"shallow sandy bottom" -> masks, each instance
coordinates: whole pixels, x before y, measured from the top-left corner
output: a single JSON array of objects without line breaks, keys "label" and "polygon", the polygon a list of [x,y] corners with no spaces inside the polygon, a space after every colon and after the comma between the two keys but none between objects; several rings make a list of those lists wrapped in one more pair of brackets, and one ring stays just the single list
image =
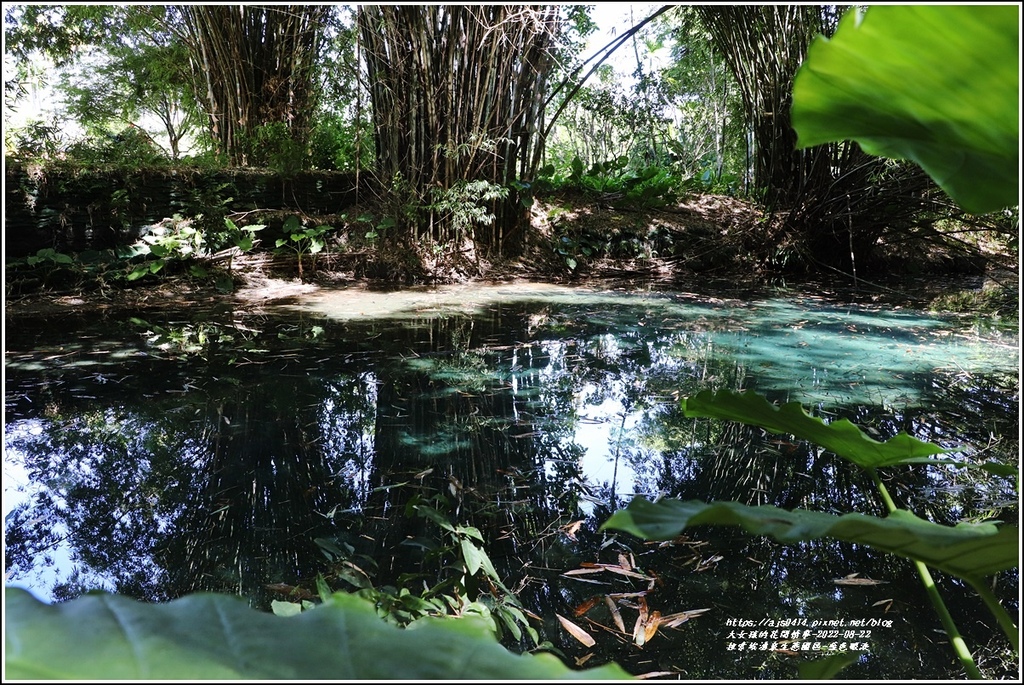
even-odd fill
[{"label": "shallow sandy bottom", "polygon": [[[493,304],[504,301],[537,299],[582,302],[602,295],[602,291],[544,283],[522,281],[507,283],[476,283],[435,286],[407,287],[400,290],[388,291],[359,286],[336,289],[320,289],[288,299],[283,307],[321,314],[334,319],[379,318],[430,316],[447,313],[469,313],[478,312]],[[613,291],[603,291],[610,296]]]}]

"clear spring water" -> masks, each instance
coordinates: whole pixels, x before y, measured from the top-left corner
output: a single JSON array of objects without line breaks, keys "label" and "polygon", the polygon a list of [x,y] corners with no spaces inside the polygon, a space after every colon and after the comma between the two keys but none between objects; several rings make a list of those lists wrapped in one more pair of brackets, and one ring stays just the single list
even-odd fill
[{"label": "clear spring water", "polygon": [[[981,327],[895,305],[845,303],[806,291],[740,299],[644,290],[503,284],[377,292],[358,289],[323,292],[262,310],[226,305],[210,310],[9,321],[6,330],[4,499],[7,584],[23,586],[51,602],[97,587],[157,602],[199,590],[239,593],[263,609],[282,594],[267,585],[312,586],[319,572],[337,589],[347,589],[344,562],[358,565],[377,587],[432,585],[445,575],[444,562],[432,556],[442,531],[405,508],[413,497],[441,497],[450,520],[478,527],[503,581],[538,618],[533,625],[569,663],[617,661],[635,674],[663,672],[687,679],[794,678],[800,654],[759,649],[770,635],[741,650],[736,621],[755,620],[769,633],[790,621],[875,621],[875,627],[857,627],[862,656],[843,678],[959,678],[961,674],[909,562],[844,543],[825,541],[786,546],[729,529],[694,529],[671,545],[656,545],[597,530],[602,521],[636,495],[731,500],[826,511],[882,513],[872,487],[855,470],[810,446],[748,427],[682,417],[678,399],[706,388],[752,389],[778,402],[795,400],[824,417],[847,417],[881,440],[901,430],[957,450],[960,457],[1018,463],[1019,343],[1015,330]],[[992,516],[1016,521],[1018,496],[1005,479],[931,468],[888,474],[900,503],[942,524]],[[980,603],[954,579],[940,577],[940,587],[982,667],[1003,675],[1002,638]],[[638,646],[618,629],[602,597],[614,596],[630,633],[640,598],[663,615],[697,609],[710,610]],[[598,641],[588,650],[561,628],[555,614],[572,619]],[[586,564],[624,561],[634,575],[606,572],[563,575]],[[1016,614],[1017,576],[997,577],[997,590]],[[852,574],[875,584],[836,584]]]}]

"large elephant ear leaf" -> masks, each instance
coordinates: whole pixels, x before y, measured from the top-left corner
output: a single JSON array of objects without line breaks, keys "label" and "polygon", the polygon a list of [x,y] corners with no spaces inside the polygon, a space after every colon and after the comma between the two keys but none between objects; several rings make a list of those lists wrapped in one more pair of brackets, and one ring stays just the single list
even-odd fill
[{"label": "large elephant ear leaf", "polygon": [[487,627],[471,619],[428,620],[414,630],[397,628],[379,619],[369,601],[350,595],[334,595],[324,605],[288,618],[254,610],[236,596],[196,594],[163,604],[144,604],[118,595],[87,595],[59,605],[45,605],[20,588],[5,588],[5,676],[15,680],[268,680],[291,679],[332,681],[474,679],[478,680],[617,679],[630,677],[615,664],[587,670],[572,670],[551,654],[516,655],[499,645]]},{"label": "large elephant ear leaf", "polygon": [[965,210],[979,214],[1018,204],[1019,152],[1019,5],[984,5],[967,3],[959,5],[872,5],[863,14],[851,9],[842,19],[832,38],[817,37],[794,80],[791,120],[801,148],[834,141],[855,140],[869,154],[915,161]]},{"label": "large elephant ear leaf", "polygon": [[868,436],[849,420],[842,419],[826,424],[822,419],[808,415],[799,402],[791,402],[778,407],[756,393],[723,390],[716,393],[705,391],[681,401],[685,416],[725,419],[758,426],[772,432],[789,434],[815,443],[865,469],[913,463],[957,464],[949,460],[929,459],[931,455],[952,451],[923,441],[902,432],[885,442],[880,442]]},{"label": "large elephant ear leaf", "polygon": [[1019,532],[1017,527],[962,523],[954,527],[944,526],[921,519],[910,512],[899,510],[883,518],[854,513],[841,516],[806,510],[791,511],[771,506],[750,506],[735,502],[705,502],[667,499],[654,503],[637,497],[625,508],[614,513],[601,528],[621,530],[648,540],[672,539],[686,528],[698,525],[721,525],[740,526],[749,533],[770,536],[780,542],[790,544],[828,537],[873,548],[922,562],[932,567],[962,578],[975,580],[1017,566],[1019,558]]}]

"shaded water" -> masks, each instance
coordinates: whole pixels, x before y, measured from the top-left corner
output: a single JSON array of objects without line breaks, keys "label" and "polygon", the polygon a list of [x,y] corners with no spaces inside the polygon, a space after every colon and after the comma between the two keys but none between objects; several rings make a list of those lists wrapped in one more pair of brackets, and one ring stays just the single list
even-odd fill
[{"label": "shaded water", "polygon": [[[677,400],[706,388],[750,389],[778,402],[796,400],[825,418],[847,417],[882,440],[901,430],[951,448],[962,458],[1018,464],[1018,343],[1017,332],[967,325],[907,308],[845,303],[801,293],[733,300],[684,294],[556,287],[533,284],[410,290],[396,293],[338,290],[256,313],[237,308],[126,318],[19,319],[6,327],[4,491],[7,580],[53,602],[99,587],[158,602],[200,589],[239,593],[261,608],[282,597],[272,584],[311,588],[318,572],[336,589],[351,589],[353,567],[366,573],[375,587],[406,585],[415,592],[448,577],[444,559],[431,554],[443,531],[406,505],[431,500],[452,522],[479,527],[501,578],[539,618],[533,625],[571,663],[617,661],[633,673],[674,672],[687,679],[793,678],[799,655],[738,647],[736,619],[781,624],[788,620],[889,621],[853,638],[865,647],[860,662],[841,674],[853,678],[958,678],[961,674],[909,562],[831,540],[787,546],[727,529],[694,529],[672,544],[650,544],[597,530],[602,521],[637,494],[882,514],[873,486],[854,469],[808,445],[740,425],[683,418]],[[1011,481],[930,467],[886,474],[898,503],[941,523],[988,517],[1017,520],[1017,498]],[[1016,673],[1016,664],[1001,664],[1002,636],[978,601],[955,579],[939,576],[953,615],[989,675]],[[641,648],[619,633],[603,597],[613,594],[630,633],[641,596],[652,611],[710,610],[673,629],[663,629]],[[598,640],[589,650],[560,628],[555,614],[572,619]],[[997,577],[997,593],[1017,613],[1017,574]],[[586,563],[624,563],[623,570],[564,575]],[[850,574],[883,582],[871,585],[835,584]]]}]

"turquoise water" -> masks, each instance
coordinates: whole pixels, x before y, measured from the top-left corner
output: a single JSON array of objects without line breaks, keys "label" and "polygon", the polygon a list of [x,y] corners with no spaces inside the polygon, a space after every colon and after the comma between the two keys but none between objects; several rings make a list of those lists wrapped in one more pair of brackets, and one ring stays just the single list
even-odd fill
[{"label": "turquoise water", "polygon": [[[873,632],[850,678],[960,678],[911,567],[903,561],[837,542],[785,546],[727,529],[696,530],[671,545],[654,545],[597,530],[604,519],[635,496],[721,499],[830,511],[882,511],[872,488],[858,473],[808,445],[741,426],[682,417],[678,399],[707,388],[749,389],[827,417],[848,417],[880,440],[902,430],[955,450],[957,458],[1018,463],[1019,341],[1015,332],[890,305],[845,303],[808,293],[735,299],[676,293],[504,283],[383,293],[361,290],[322,292],[260,310],[242,303],[209,311],[8,322],[6,337],[4,501],[7,581],[53,602],[99,587],[157,602],[201,589],[241,594],[263,609],[280,596],[267,585],[310,586],[319,572],[338,589],[350,589],[338,564],[356,563],[379,588],[420,573],[419,588],[436,580],[438,528],[405,512],[415,498],[442,496],[453,523],[477,526],[504,581],[536,615],[535,628],[571,663],[616,660],[635,673],[666,672],[685,678],[794,678],[797,654],[757,650],[738,655],[727,637],[739,620],[891,621]],[[1016,520],[1017,494],[1006,479],[931,468],[887,474],[902,504],[943,524],[986,515]],[[678,626],[661,630],[643,648],[619,633],[603,597],[613,595],[627,623],[636,618],[638,597],[663,614],[709,609]],[[995,656],[1000,637],[971,594],[951,579],[940,580],[969,640]],[[555,615],[569,616],[599,641],[589,650],[561,629]],[[623,563],[637,575],[579,571],[587,563]],[[1015,607],[1016,573],[997,585]],[[861,586],[835,583],[852,574],[880,582]]]}]

